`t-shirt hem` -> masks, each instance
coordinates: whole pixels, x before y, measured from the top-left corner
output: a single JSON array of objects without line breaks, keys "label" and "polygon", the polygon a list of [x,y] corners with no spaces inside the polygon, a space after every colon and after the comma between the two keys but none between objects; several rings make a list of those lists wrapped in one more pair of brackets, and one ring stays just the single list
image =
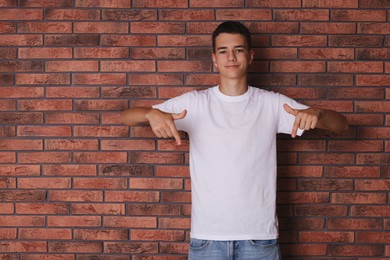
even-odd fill
[{"label": "t-shirt hem", "polygon": [[278,234],[256,235],[252,235],[232,236],[213,236],[197,234],[191,234],[190,237],[196,239],[204,240],[223,241],[229,241],[248,240],[265,240],[278,239]]}]

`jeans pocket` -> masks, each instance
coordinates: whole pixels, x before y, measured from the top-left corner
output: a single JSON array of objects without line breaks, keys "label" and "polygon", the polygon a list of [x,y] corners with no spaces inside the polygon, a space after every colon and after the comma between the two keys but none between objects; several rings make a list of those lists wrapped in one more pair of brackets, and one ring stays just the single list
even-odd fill
[{"label": "jeans pocket", "polygon": [[209,240],[204,240],[191,238],[190,241],[190,249],[193,250],[200,250],[208,246],[211,241]]},{"label": "jeans pocket", "polygon": [[270,247],[276,245],[277,245],[278,241],[277,239],[272,239],[268,240],[249,240],[249,241],[252,246],[259,247]]}]

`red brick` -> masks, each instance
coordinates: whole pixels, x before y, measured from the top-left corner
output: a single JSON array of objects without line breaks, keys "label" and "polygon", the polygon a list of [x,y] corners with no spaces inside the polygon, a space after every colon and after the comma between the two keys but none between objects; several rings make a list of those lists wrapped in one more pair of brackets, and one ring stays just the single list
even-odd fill
[{"label": "red brick", "polygon": [[158,22],[133,22],[132,24],[131,22],[130,32],[133,33],[150,33],[163,34],[167,33],[172,34],[180,34],[185,32],[185,25],[184,23],[174,22],[162,22],[164,23]]},{"label": "red brick", "polygon": [[43,63],[39,61],[0,61],[0,70],[4,72],[38,72],[43,71]]},{"label": "red brick", "polygon": [[100,12],[99,10],[87,9],[47,9],[45,12],[45,19],[50,20],[99,20],[100,18]]},{"label": "red brick", "polygon": [[100,226],[101,224],[101,217],[99,216],[48,216],[47,219],[47,223],[50,228],[50,226],[61,227],[72,227],[76,226],[89,227]]},{"label": "red brick", "polygon": [[183,181],[180,179],[168,179],[158,178],[160,179],[154,178],[132,178],[130,182],[130,189],[179,189],[179,190],[183,188]]},{"label": "red brick", "polygon": [[0,140],[0,150],[42,150],[43,148],[43,144],[42,140],[31,140],[17,139],[13,139],[11,140]]},{"label": "red brick", "polygon": [[130,231],[131,238],[134,240],[149,241],[183,241],[184,239],[184,231],[174,230],[134,230],[134,229]]},{"label": "red brick", "polygon": [[304,9],[296,10],[293,9],[289,10],[275,10],[273,14],[274,16],[274,20],[298,20],[302,21],[309,20],[325,20],[325,21],[329,20],[329,14],[328,10],[320,10]]},{"label": "red brick", "polygon": [[0,161],[4,163],[15,163],[16,161],[16,154],[13,152],[0,152]]},{"label": "red brick", "polygon": [[108,10],[102,10],[102,20],[157,20],[157,11],[155,10],[140,10],[124,9],[120,10],[110,9]]},{"label": "red brick", "polygon": [[[287,7],[295,8],[293,7],[297,8],[301,7],[301,1],[299,0],[292,0],[288,1],[278,0],[268,0],[264,1],[252,0],[248,0],[248,4],[247,2],[248,7],[255,7],[266,8],[270,7],[281,8],[289,8]],[[201,0],[197,0],[199,1]]]},{"label": "red brick", "polygon": [[169,74],[132,74],[128,76],[128,83],[132,85],[152,85],[150,86],[159,85],[182,85],[183,83],[183,78],[181,75]]},{"label": "red brick", "polygon": [[[156,97],[156,89],[151,87],[142,86],[132,87],[103,87],[102,90],[102,97],[111,98],[143,98],[152,98]],[[126,103],[124,99],[121,104],[121,105],[125,106],[120,109],[124,109],[127,108],[127,101]]]},{"label": "red brick", "polygon": [[16,7],[17,5],[17,1],[15,0],[0,0],[0,7]]},{"label": "red brick", "polygon": [[88,204],[89,203],[76,204],[72,203],[71,208],[72,215],[73,214],[78,215],[82,215],[86,214],[91,215],[95,214],[108,215],[124,215],[125,213],[125,205],[123,204],[108,204],[110,203],[98,204],[94,203]]},{"label": "red brick", "polygon": [[19,231],[19,238],[21,239],[36,240],[68,240],[72,239],[72,233],[71,229],[55,229],[49,228],[51,229],[45,228],[20,228]]},{"label": "red brick", "polygon": [[86,72],[93,71],[98,71],[98,61],[47,61],[46,64],[46,71],[49,72],[68,72],[77,71],[75,72],[82,71],[88,71]]},{"label": "red brick", "polygon": [[187,1],[179,0],[135,0],[133,3],[133,7],[142,8],[188,8],[188,3]]},{"label": "red brick", "polygon": [[127,228],[156,228],[157,226],[157,222],[155,217],[139,217],[117,216],[104,216],[103,219],[103,226],[106,227],[113,227],[120,228],[118,227]]},{"label": "red brick", "polygon": [[356,105],[356,111],[359,112],[380,112],[378,111],[386,112],[390,111],[390,102],[382,101],[361,101],[354,105]]},{"label": "red brick", "polygon": [[115,179],[109,178],[74,178],[73,180],[73,184],[74,188],[79,189],[105,189],[103,190],[112,189],[125,189],[128,187],[127,180],[123,178],[122,179],[116,178]]},{"label": "red brick", "polygon": [[384,120],[382,116],[377,114],[370,114],[369,118],[368,116],[367,118],[367,114],[355,114],[353,115],[349,114],[351,115],[346,115],[347,118],[349,123],[352,125],[362,125],[379,126],[383,125]]},{"label": "red brick", "polygon": [[121,117],[119,113],[112,112],[114,113],[102,113],[102,124],[112,125],[113,124],[122,124]]},{"label": "red brick", "polygon": [[216,19],[219,20],[241,20],[239,21],[246,20],[272,20],[272,11],[270,10],[252,9],[219,9],[221,10],[216,10]]},{"label": "red brick", "polygon": [[46,123],[49,124],[98,124],[99,122],[99,115],[96,113],[77,113],[73,112],[65,113],[57,112],[59,113],[47,113],[46,118]]},{"label": "red brick", "polygon": [[2,202],[0,205],[1,205],[0,210],[0,214],[13,214],[14,212],[14,203],[6,203]]},{"label": "red brick", "polygon": [[244,0],[213,0],[206,2],[205,2],[201,0],[191,0],[190,3],[190,7],[194,7],[197,8],[202,7],[209,8],[213,7],[218,8],[230,7],[228,8],[237,7],[242,7],[245,5]]},{"label": "red brick", "polygon": [[159,98],[163,98],[164,99],[168,98],[172,98],[189,92],[195,90],[201,90],[204,88],[200,88],[194,87],[195,88],[189,87],[159,87]]},{"label": "red brick", "polygon": [[126,84],[126,76],[125,74],[113,73],[107,74],[109,73],[100,73],[90,74],[86,73],[84,74],[73,74],[72,76],[72,80],[73,84],[88,85],[111,85]]},{"label": "red brick", "polygon": [[16,102],[13,100],[7,100],[3,101],[0,105],[0,110],[3,111],[12,111],[16,109]]},{"label": "red brick", "polygon": [[185,84],[188,85],[198,85],[196,86],[208,85],[210,86],[217,85],[219,80],[219,75],[215,74],[189,74],[185,76]]},{"label": "red brick", "polygon": [[6,11],[4,11],[3,10],[1,19],[4,20],[42,20],[43,18],[43,10],[41,9],[22,9],[18,8],[20,9],[6,9]]},{"label": "red brick", "polygon": [[[1,216],[2,222],[2,227],[15,226],[19,227],[36,226],[44,226],[45,220],[43,216]],[[0,252],[2,251],[1,249]]]},{"label": "red brick", "polygon": [[108,176],[152,176],[154,175],[153,166],[144,164],[142,165],[120,164],[116,164],[112,165],[108,164],[104,164],[99,166],[99,175]]},{"label": "red brick", "polygon": [[114,230],[106,229],[102,230],[94,229],[87,229],[89,230],[83,229],[75,229],[74,232],[75,239],[80,240],[99,240],[103,241],[108,240],[128,240],[128,234],[127,230]]},{"label": "red brick", "polygon": [[21,242],[17,241],[5,241],[0,244],[0,252],[12,252],[16,253],[31,252],[46,252],[47,246],[47,242],[36,241],[32,241],[24,242],[26,241]]},{"label": "red brick", "polygon": [[134,59],[184,59],[185,57],[185,49],[183,48],[136,48],[131,51],[131,58]]},{"label": "red brick", "polygon": [[15,48],[0,48],[0,58],[3,59],[16,59],[17,55],[17,49]]},{"label": "red brick", "polygon": [[[16,213],[19,214],[35,214],[33,215],[39,214],[37,215],[44,214],[69,214],[69,210],[68,205],[67,205],[63,203],[32,203],[17,203],[16,206]],[[23,182],[25,183],[27,179],[20,178],[25,181]],[[57,180],[54,177],[53,180]]]},{"label": "red brick", "polygon": [[16,23],[10,22],[0,22],[0,33],[16,33]]},{"label": "red brick", "polygon": [[303,4],[302,5],[303,7],[320,8],[358,8],[359,2],[358,0],[342,1],[344,0],[303,0]]},{"label": "red brick", "polygon": [[271,64],[271,72],[325,72],[325,62],[301,61],[272,61]]},{"label": "red brick", "polygon": [[75,3],[75,7],[93,7],[112,8],[130,8],[131,6],[131,1],[127,0],[76,0]]},{"label": "red brick", "polygon": [[112,127],[104,126],[75,126],[74,129],[74,136],[93,137],[128,137],[128,127],[124,126],[110,126]]},{"label": "red brick", "polygon": [[18,102],[18,106],[20,111],[43,111],[62,110],[72,110],[72,100],[19,100]]},{"label": "red brick", "polygon": [[344,73],[342,72],[357,73],[379,73],[383,72],[383,62],[339,62],[331,61],[333,62],[328,62],[328,71],[331,72],[339,72]]},{"label": "red brick", "polygon": [[[338,88],[333,90],[331,91],[333,92],[328,93],[328,98],[333,99],[350,99],[354,100],[363,99],[381,99],[384,95],[383,91],[382,89],[374,88],[358,88],[360,89],[352,88]],[[351,125],[355,124],[349,121]]]},{"label": "red brick", "polygon": [[353,49],[345,48],[300,48],[299,51],[299,57],[302,59],[353,59],[354,57],[354,51]]},{"label": "red brick", "polygon": [[306,86],[352,86],[353,84],[353,77],[352,75],[340,74],[330,74],[332,75],[324,74],[301,74],[299,78],[299,85]]},{"label": "red brick", "polygon": [[294,246],[290,245],[286,245],[283,247],[286,254],[290,255],[317,256],[317,257],[326,255],[327,248],[325,244],[299,244]]},{"label": "red brick", "polygon": [[352,112],[353,108],[353,104],[349,101],[308,101],[304,103],[309,106],[315,106],[320,107],[324,109],[332,109],[341,112]]},{"label": "red brick", "polygon": [[382,47],[383,45],[383,36],[369,35],[370,36],[354,35],[329,35],[329,41],[328,45],[330,46],[345,47]]},{"label": "red brick", "polygon": [[38,165],[10,165],[2,164],[0,168],[0,176],[39,176],[40,172],[40,166]]},{"label": "red brick", "polygon": [[353,181],[351,180],[330,180],[324,179],[326,180],[299,180],[298,183],[298,188],[299,190],[316,191],[337,190],[353,190]]},{"label": "red brick", "polygon": [[[15,228],[1,228],[0,231],[0,239],[5,240],[15,240],[17,236],[17,229]],[[0,256],[1,258],[1,254]]]},{"label": "red brick", "polygon": [[18,55],[20,59],[26,59],[24,58],[31,59],[39,59],[59,59],[72,58],[72,49],[70,48],[19,48],[18,51],[19,49]]},{"label": "red brick", "polygon": [[308,231],[304,232],[300,232],[299,235],[299,241],[302,242],[350,242],[354,242],[354,232],[335,232],[327,231],[329,232],[313,231]]},{"label": "red brick", "polygon": [[328,227],[329,229],[340,230],[367,230],[380,229],[382,225],[380,220],[378,219],[366,219],[336,218],[332,218],[328,220]]},{"label": "red brick", "polygon": [[65,252],[72,253],[98,253],[102,252],[103,244],[100,242],[49,242],[48,244],[48,248],[49,252],[62,252],[67,253]]},{"label": "red brick", "polygon": [[330,10],[331,20],[340,21],[355,21],[353,22],[360,21],[386,21],[386,11],[384,10]]},{"label": "red brick", "polygon": [[154,72],[155,70],[155,62],[153,61],[101,61],[101,71],[126,72]]},{"label": "red brick", "polygon": [[72,33],[72,23],[70,22],[20,22],[22,23],[18,23],[18,32],[25,33]]},{"label": "red brick", "polygon": [[18,136],[71,136],[71,127],[65,126],[18,126]]},{"label": "red brick", "polygon": [[197,35],[193,36],[169,35],[171,36],[162,35],[158,35],[158,45],[161,46],[169,46],[173,47],[182,46],[188,46],[186,47],[193,46],[210,46],[211,44],[211,40],[210,36]]},{"label": "red brick", "polygon": [[320,217],[327,216],[339,216],[337,217],[343,216],[347,216],[348,212],[348,206],[323,205],[308,205],[310,206],[304,205],[299,205],[295,207],[296,214],[295,212],[296,217],[297,216],[322,216]]},{"label": "red brick", "polygon": [[45,150],[97,150],[98,148],[98,141],[96,140],[79,139],[75,140],[71,140],[53,139],[47,139],[49,140],[45,140]]},{"label": "red brick", "polygon": [[28,152],[18,153],[18,158],[20,163],[66,163],[71,161],[71,153],[67,152],[34,152],[26,153]]},{"label": "red brick", "polygon": [[356,240],[357,242],[372,243],[386,243],[389,241],[390,237],[390,233],[388,232],[357,232],[357,236]]},{"label": "red brick", "polygon": [[75,109],[81,111],[85,110],[88,111],[96,111],[101,110],[105,111],[112,110],[123,110],[127,108],[127,100],[77,100],[75,103]]},{"label": "red brick", "polygon": [[382,191],[387,190],[390,184],[390,180],[356,180],[355,183],[355,189],[357,190]]},{"label": "red brick", "polygon": [[301,23],[301,33],[310,34],[355,34],[356,32],[356,25],[353,23]]},{"label": "red brick", "polygon": [[[133,215],[139,215],[152,216],[154,215],[159,216],[163,215],[164,216],[179,216],[181,212],[180,207],[180,205],[169,205],[147,204],[127,204],[126,206],[128,214]],[[162,227],[160,222],[158,227],[163,228],[168,228],[166,227]],[[160,220],[161,222],[161,217]]]},{"label": "red brick", "polygon": [[387,128],[377,127],[379,128],[368,128],[360,129],[358,132],[358,137],[361,138],[370,138],[368,139],[375,138],[373,139],[382,138],[386,138],[389,136],[390,132],[389,132],[390,130]]},{"label": "red brick", "polygon": [[[353,193],[333,193],[332,196],[332,203],[335,204],[371,204],[369,205],[376,204],[385,204],[386,202],[386,194],[384,193],[359,193],[355,192]],[[357,191],[360,188],[356,188]]]},{"label": "red brick", "polygon": [[85,47],[88,46],[95,46],[99,45],[99,41],[100,37],[99,34],[56,34],[54,35],[45,35],[44,38],[46,47],[47,46],[74,46],[72,47],[81,46]]},{"label": "red brick", "polygon": [[0,90],[0,97],[15,98],[42,98],[44,95],[44,88],[42,87],[33,87],[35,88],[27,87],[1,87]]},{"label": "red brick", "polygon": [[189,218],[159,218],[159,226],[160,228],[175,229],[190,229],[191,223],[191,219]]},{"label": "red brick", "polygon": [[74,161],[78,163],[125,163],[127,160],[127,153],[125,152],[75,152],[74,155]]},{"label": "red brick", "polygon": [[129,24],[124,22],[75,22],[74,25],[74,32],[77,33],[128,33],[129,31]]},{"label": "red brick", "polygon": [[[186,140],[182,140],[182,144],[179,146],[177,145],[175,140],[173,139],[168,139],[166,140],[158,140],[158,150],[161,151],[183,151],[188,152],[189,150],[189,142]],[[183,134],[180,138],[184,138]]]},{"label": "red brick", "polygon": [[101,191],[79,191],[73,190],[63,191],[60,190],[56,191],[49,191],[47,201],[73,202],[102,202],[103,200],[103,192]]},{"label": "red brick", "polygon": [[326,36],[304,35],[296,35],[292,36],[280,35],[273,35],[272,38],[272,45],[275,46],[326,46],[327,44],[327,38]]},{"label": "red brick", "polygon": [[388,75],[356,75],[356,85],[359,86],[382,86],[390,84],[390,76]]},{"label": "red brick", "polygon": [[0,188],[8,189],[12,188],[15,189],[16,187],[16,178],[8,178],[0,177]]},{"label": "red brick", "polygon": [[106,192],[105,201],[108,202],[158,202],[160,198],[159,192],[149,191],[108,191]]},{"label": "red brick", "polygon": [[106,242],[104,245],[104,252],[108,254],[118,253],[123,254],[157,254],[158,250],[158,244],[156,243],[149,243],[143,242],[145,243],[133,242]]},{"label": "red brick", "polygon": [[361,3],[361,8],[389,8],[390,6],[390,5],[387,1],[373,0],[362,0]]},{"label": "red brick", "polygon": [[194,72],[192,71],[201,72],[211,72],[212,68],[212,65],[210,61],[159,61],[158,66],[158,71],[163,72]]},{"label": "red brick", "polygon": [[312,204],[317,203],[327,203],[329,200],[329,193],[325,192],[279,192],[278,195],[278,200],[277,200],[279,204],[283,203],[284,204],[301,204],[308,203]]},{"label": "red brick", "polygon": [[67,189],[71,188],[71,179],[69,178],[19,178],[18,181],[18,188],[21,189]]},{"label": "red brick", "polygon": [[388,206],[378,206],[370,205],[366,205],[364,206],[352,206],[351,209],[351,216],[356,216],[375,217],[381,217],[381,218],[390,216],[390,207]]},{"label": "red brick", "polygon": [[155,36],[151,36],[129,35],[102,35],[101,38],[101,45],[104,46],[112,46],[116,47],[129,46],[156,46],[156,38]]},{"label": "red brick", "polygon": [[191,201],[191,193],[189,192],[171,192],[165,191],[167,192],[162,192],[162,202],[173,203],[190,203]]},{"label": "red brick", "polygon": [[74,57],[77,58],[84,58],[88,59],[93,58],[93,59],[98,58],[128,58],[129,56],[129,49],[127,48],[122,47],[110,48],[106,48],[102,47],[96,48],[91,47],[87,48],[80,47],[76,47],[75,49],[74,47]]},{"label": "red brick", "polygon": [[71,0],[19,0],[19,6],[26,7],[72,7],[73,5],[73,1]]},{"label": "red brick", "polygon": [[329,141],[328,146],[329,151],[351,152],[379,152],[384,150],[383,142],[381,141],[375,141],[359,140],[355,140],[353,141]]},{"label": "red brick", "polygon": [[201,9],[192,9],[190,10],[160,10],[159,13],[159,19],[162,20],[182,21],[186,21],[207,20],[213,20],[214,18],[214,12],[213,10]]},{"label": "red brick", "polygon": [[70,75],[68,74],[17,74],[16,77],[16,84],[25,85],[34,85],[51,84],[55,85],[64,84],[70,84]]},{"label": "red brick", "polygon": [[23,35],[24,34],[15,35],[12,34],[8,35],[1,35],[0,40],[0,46],[4,46],[2,47],[9,46],[39,46],[43,45],[43,37],[40,35],[31,35],[27,34]]},{"label": "red brick", "polygon": [[328,254],[331,256],[382,256],[384,252],[384,247],[380,245],[329,245],[328,248]]},{"label": "red brick", "polygon": [[359,23],[358,26],[358,33],[369,34],[388,34],[388,33],[390,30],[390,25],[387,23]]},{"label": "red brick", "polygon": [[134,163],[148,163],[169,164],[182,164],[184,159],[183,154],[177,153],[167,153],[147,152],[131,152],[129,162]]},{"label": "red brick", "polygon": [[155,150],[155,144],[154,140],[102,140],[101,143],[101,150]]},{"label": "red brick", "polygon": [[318,177],[322,176],[323,168],[324,167],[318,166],[280,166],[278,170],[278,175],[282,177]]},{"label": "red brick", "polygon": [[390,59],[390,49],[386,48],[358,48],[357,51],[357,58],[360,60],[377,60]]},{"label": "red brick", "polygon": [[[42,191],[30,190],[32,191],[26,190],[22,191],[20,190],[3,190],[5,191],[0,191],[0,197],[2,201],[14,201],[12,202],[19,201],[44,201],[46,198],[46,191]],[[40,221],[42,219],[37,217],[34,221],[37,219]]]}]

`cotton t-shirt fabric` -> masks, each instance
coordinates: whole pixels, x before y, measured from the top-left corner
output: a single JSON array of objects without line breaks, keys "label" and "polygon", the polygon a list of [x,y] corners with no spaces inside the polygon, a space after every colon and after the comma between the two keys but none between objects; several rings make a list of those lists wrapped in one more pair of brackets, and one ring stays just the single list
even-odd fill
[{"label": "cotton t-shirt fabric", "polygon": [[[291,134],[295,117],[284,110],[283,104],[287,104],[296,109],[304,109],[308,107],[300,104],[284,95],[260,89],[249,87],[247,92],[239,96],[228,96],[219,91],[219,85],[202,91],[193,91],[166,101],[153,107],[165,112],[178,113],[187,110],[186,118],[174,121],[177,129],[186,131],[189,135],[190,141],[190,170],[192,190],[192,209],[191,238],[211,240],[252,240],[274,239],[278,238],[278,222],[276,214],[276,179],[277,174],[276,147],[276,133],[282,133]],[[299,129],[298,136],[303,133]]]}]

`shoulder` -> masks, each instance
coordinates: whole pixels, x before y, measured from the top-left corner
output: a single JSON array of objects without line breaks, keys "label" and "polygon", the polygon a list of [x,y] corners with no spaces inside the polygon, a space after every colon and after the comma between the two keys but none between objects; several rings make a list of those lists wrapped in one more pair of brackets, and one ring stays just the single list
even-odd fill
[{"label": "shoulder", "polygon": [[271,99],[271,100],[275,99],[279,99],[279,98],[281,94],[278,93],[273,91],[262,89],[254,87],[250,87],[250,91],[252,91],[252,96],[256,97],[257,98],[263,98],[267,100]]}]

